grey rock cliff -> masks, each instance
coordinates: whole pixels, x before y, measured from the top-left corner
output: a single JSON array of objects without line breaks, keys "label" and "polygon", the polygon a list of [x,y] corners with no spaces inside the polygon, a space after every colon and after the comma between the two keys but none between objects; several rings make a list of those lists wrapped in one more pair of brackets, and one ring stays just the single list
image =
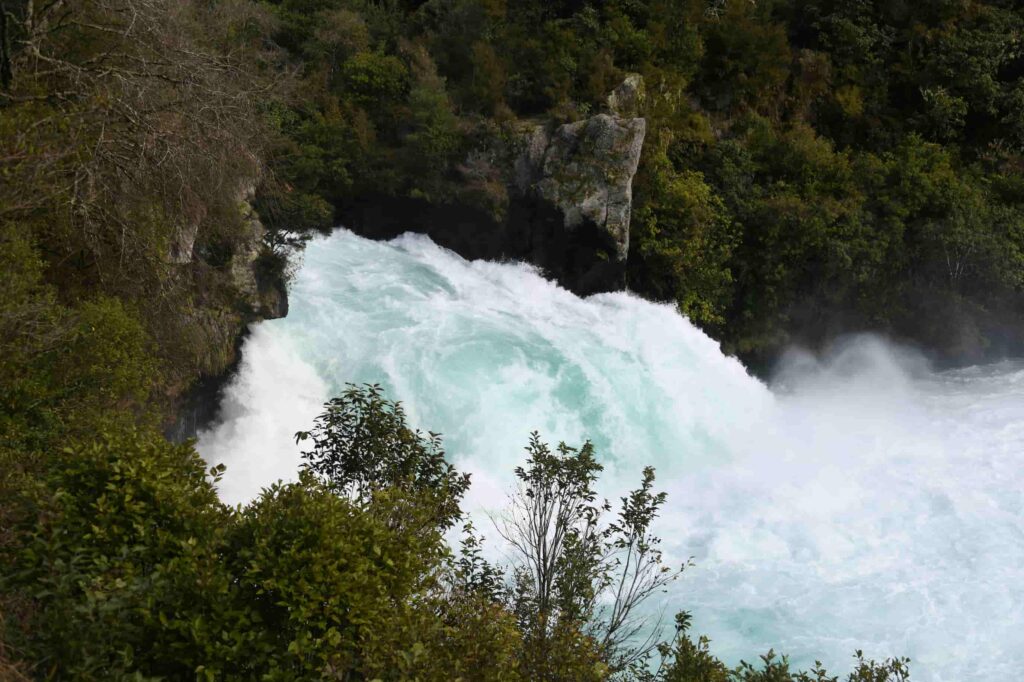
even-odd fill
[{"label": "grey rock cliff", "polygon": [[167,260],[182,268],[191,268],[208,279],[204,294],[186,312],[193,350],[197,358],[197,375],[173,397],[175,408],[164,433],[175,442],[192,437],[216,416],[222,387],[238,362],[241,343],[251,322],[283,317],[289,312],[285,283],[280,275],[267,274],[261,264],[265,228],[253,207],[255,184],[251,183],[239,190],[234,199],[238,207],[240,224],[229,258],[215,266],[196,243],[201,236],[198,225],[181,230],[171,245]]},{"label": "grey rock cliff", "polygon": [[255,194],[255,186],[251,185],[240,191],[238,199],[243,225],[243,239],[233,254],[229,266],[232,282],[239,295],[239,304],[247,312],[259,319],[274,319],[286,316],[288,308],[286,292],[283,281],[268,281],[261,273],[259,266],[259,259],[266,230],[252,204]]},{"label": "grey rock cliff", "polygon": [[[242,315],[246,324],[256,319],[273,319],[283,317],[287,314],[287,299],[283,282],[269,281],[260,272],[259,260],[266,230],[253,206],[255,194],[255,182],[241,188],[235,197],[241,223],[241,230],[227,265],[229,284],[235,292],[235,307]],[[187,267],[202,260],[202,256],[196,253],[196,243],[200,230],[198,221],[194,221],[181,227],[173,237],[167,255],[167,262]]]},{"label": "grey rock cliff", "polygon": [[639,164],[646,128],[645,119],[637,115],[642,111],[643,83],[639,75],[632,74],[608,97],[608,112],[566,123],[521,120],[479,131],[480,143],[457,168],[461,184],[447,204],[431,204],[422,200],[369,196],[345,209],[342,223],[369,237],[388,238],[409,230],[427,233],[438,243],[468,258],[525,260],[538,266],[566,287],[581,294],[624,288],[632,205],[632,183]]},{"label": "grey rock cliff", "polygon": [[540,199],[554,205],[563,216],[563,229],[569,232],[595,229],[599,240],[610,246],[614,260],[624,262],[628,254],[630,220],[632,205],[632,181],[638,167],[646,127],[644,118],[619,118],[603,113],[585,120],[562,125],[550,132],[539,126],[532,135],[524,156],[517,165],[527,171],[516,173],[520,192],[535,192]]},{"label": "grey rock cliff", "polygon": [[638,116],[643,99],[643,83],[639,75],[631,74],[608,98],[609,112],[557,126],[539,124],[519,129],[524,141],[514,163],[512,202],[527,206],[528,223],[526,227],[528,248],[525,258],[545,269],[564,285],[580,293],[623,288],[629,245],[630,223],[632,208],[632,183],[639,164],[646,128],[646,120]]},{"label": "grey rock cliff", "polygon": [[189,264],[194,258],[193,250],[196,239],[198,235],[199,225],[197,221],[191,221],[180,227],[173,237],[169,248],[168,261],[175,264]]}]

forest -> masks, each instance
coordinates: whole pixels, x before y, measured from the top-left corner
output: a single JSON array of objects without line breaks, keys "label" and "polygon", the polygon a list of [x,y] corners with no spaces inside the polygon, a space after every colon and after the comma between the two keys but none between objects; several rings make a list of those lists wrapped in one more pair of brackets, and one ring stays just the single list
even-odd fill
[{"label": "forest", "polygon": [[[870,330],[918,344],[942,361],[964,363],[1019,352],[1024,344],[1024,85],[1023,8],[1013,1],[559,0],[0,0],[0,654],[0,679],[613,679],[770,682],[838,679],[821,669],[798,673],[772,652],[732,670],[713,656],[713,643],[691,632],[685,610],[648,642],[640,604],[683,570],[664,564],[648,528],[662,501],[651,469],[616,511],[594,493],[600,467],[589,445],[548,447],[538,435],[529,440],[510,514],[554,513],[563,525],[554,549],[524,526],[506,528],[506,539],[522,548],[518,565],[493,566],[482,558],[477,529],[452,548],[445,535],[465,522],[458,504],[470,481],[446,463],[439,438],[412,430],[400,407],[372,387],[355,388],[330,403],[300,441],[310,446],[300,481],[272,486],[249,505],[230,509],[216,498],[216,477],[193,447],[164,437],[190,385],[231,368],[244,325],[271,315],[295,254],[313,234],[330,229],[350,205],[371,195],[500,211],[502,189],[470,153],[522,120],[572,121],[598,111],[627,72],[644,76],[647,134],[635,186],[627,285],[642,296],[669,302],[753,368],[765,368],[791,342],[816,347],[845,332]],[[906,680],[903,658],[877,663],[857,655],[850,681]],[[639,575],[644,590],[623,601],[604,598],[619,581]],[[543,571],[534,560],[538,545],[551,553]]]},{"label": "forest", "polygon": [[[625,73],[640,73],[646,84],[647,135],[636,180],[628,287],[646,297],[678,303],[680,310],[753,367],[764,366],[788,343],[818,346],[843,332],[877,330],[932,350],[940,360],[962,363],[1019,351],[1021,342],[1021,92],[1021,10],[1014,3],[730,2],[427,2],[392,12],[318,1],[286,0],[275,6],[279,45],[302,64],[301,103],[280,112],[280,129],[288,143],[276,150],[290,195],[282,202],[313,224],[329,225],[334,210],[368,194],[420,197],[434,203],[469,203],[493,210],[502,198],[488,167],[476,168],[465,156],[488,136],[502,136],[514,120],[537,117],[571,121],[597,111]],[[304,221],[293,217],[285,221],[291,230]]]}]

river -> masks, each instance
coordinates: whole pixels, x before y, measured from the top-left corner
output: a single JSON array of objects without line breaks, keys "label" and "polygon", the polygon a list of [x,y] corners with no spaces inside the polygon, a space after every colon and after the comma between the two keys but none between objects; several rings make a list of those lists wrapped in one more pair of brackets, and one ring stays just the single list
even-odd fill
[{"label": "river", "polygon": [[670,494],[657,528],[672,561],[695,561],[664,598],[665,609],[692,611],[695,631],[710,635],[713,652],[732,664],[775,648],[803,666],[819,659],[837,672],[847,670],[855,648],[872,657],[909,655],[914,681],[1012,680],[1024,663],[1024,363],[1008,363],[935,373],[917,354],[872,337],[849,338],[823,357],[791,351],[769,385],[760,382],[673,309],[618,292],[579,299],[524,265],[465,261],[420,236],[406,235],[390,243],[373,242],[341,229],[309,244],[291,292],[289,317],[257,324],[245,343],[239,372],[226,389],[219,423],[200,436],[199,449],[208,461],[227,465],[221,496],[231,503],[246,502],[273,480],[294,478],[300,461],[293,434],[310,426],[322,403],[350,382],[381,382],[390,397],[403,401],[413,425],[442,433],[451,459],[474,478],[465,506],[478,515],[499,512],[532,429],[551,442],[592,440],[605,467],[601,491],[612,499],[638,483],[643,465],[656,466],[659,486]]}]

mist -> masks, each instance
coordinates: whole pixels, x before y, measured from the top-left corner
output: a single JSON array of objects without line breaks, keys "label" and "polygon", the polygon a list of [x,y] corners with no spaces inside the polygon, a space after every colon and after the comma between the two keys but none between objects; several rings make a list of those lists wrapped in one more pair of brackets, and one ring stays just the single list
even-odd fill
[{"label": "mist", "polygon": [[638,482],[643,465],[656,466],[659,486],[670,494],[657,528],[673,562],[696,562],[664,597],[665,608],[693,612],[695,631],[710,635],[715,653],[731,663],[774,649],[807,666],[817,657],[833,669],[845,669],[855,648],[873,657],[910,655],[916,680],[993,679],[1024,665],[1024,636],[1015,629],[1024,597],[1009,591],[1024,563],[1024,466],[1024,407],[1019,399],[1024,366],[1012,363],[936,373],[918,353],[870,335],[842,339],[821,355],[794,349],[784,355],[767,385],[759,381],[672,308],[619,292],[579,299],[523,264],[468,262],[415,235],[380,244],[340,231],[311,244],[293,287],[289,317],[256,325],[245,344],[240,370],[226,391],[220,423],[200,436],[199,448],[208,461],[228,465],[220,494],[228,503],[245,503],[275,479],[294,480],[301,460],[292,434],[309,427],[323,403],[350,382],[382,383],[391,398],[403,401],[414,426],[443,433],[450,459],[474,478],[465,506],[487,530],[486,514],[499,513],[531,430],[552,442],[592,440],[605,467],[601,491],[613,500]]}]

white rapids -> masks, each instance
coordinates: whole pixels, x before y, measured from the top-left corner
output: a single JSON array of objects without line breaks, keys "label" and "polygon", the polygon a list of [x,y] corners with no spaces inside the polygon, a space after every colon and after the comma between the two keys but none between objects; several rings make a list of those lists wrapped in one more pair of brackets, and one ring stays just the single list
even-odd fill
[{"label": "white rapids", "polygon": [[1010,362],[938,374],[913,354],[868,337],[849,340],[823,359],[792,352],[768,388],[672,308],[619,292],[579,299],[524,265],[465,261],[421,236],[407,235],[388,243],[370,241],[340,230],[310,244],[290,294],[290,316],[256,325],[243,348],[241,369],[226,390],[220,423],[200,436],[199,449],[208,461],[228,465],[220,494],[231,503],[245,502],[276,479],[293,479],[301,461],[292,434],[309,427],[323,403],[350,383],[382,383],[390,397],[403,401],[413,425],[442,433],[453,463],[474,476],[466,507],[477,512],[500,510],[532,429],[551,442],[592,440],[604,464],[603,490],[612,500],[638,482],[643,465],[652,464],[669,496],[658,530],[673,561],[695,561],[666,597],[666,609],[692,611],[695,631],[710,635],[714,653],[733,664],[773,648],[803,667],[818,659],[837,672],[847,670],[855,648],[871,657],[910,656],[914,681],[1012,680],[1024,665],[1024,366]]}]

